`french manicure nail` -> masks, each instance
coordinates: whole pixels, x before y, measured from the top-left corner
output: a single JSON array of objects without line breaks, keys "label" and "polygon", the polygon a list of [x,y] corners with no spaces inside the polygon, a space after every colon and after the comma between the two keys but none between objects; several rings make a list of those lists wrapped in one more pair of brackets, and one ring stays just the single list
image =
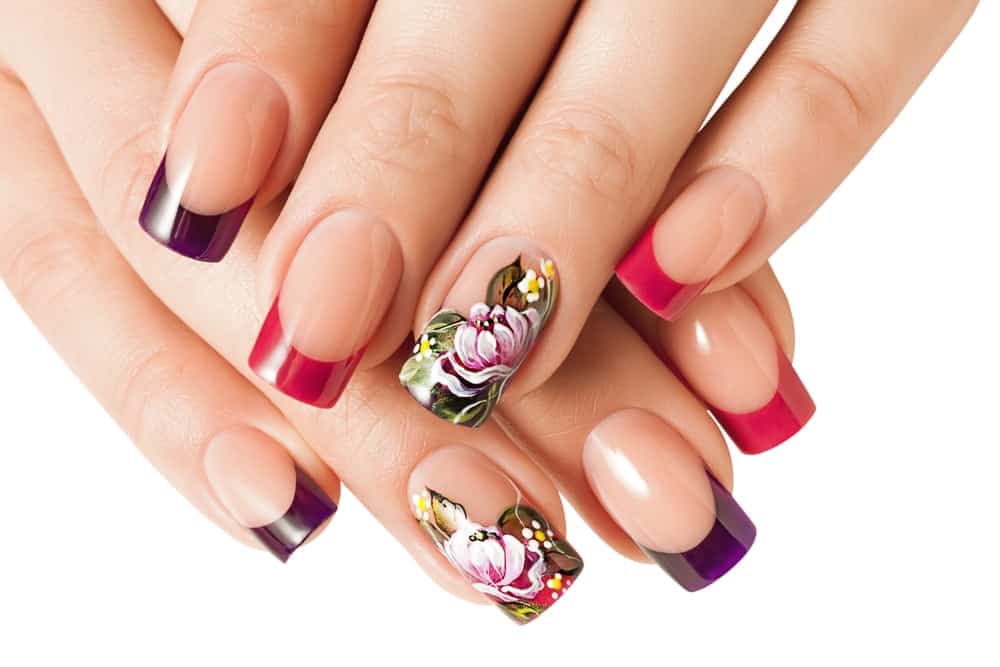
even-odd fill
[{"label": "french manicure nail", "polygon": [[719,167],[703,173],[684,189],[654,224],[650,226],[620,262],[616,270],[618,278],[640,302],[662,318],[669,321],[677,318],[742,248],[764,216],[765,202],[761,188],[754,179],[737,169],[730,167]]},{"label": "french manicure nail", "polygon": [[555,305],[559,283],[555,263],[526,239],[501,238],[488,242],[475,253],[459,277],[440,311],[432,317],[416,340],[412,355],[401,368],[400,381],[418,402],[438,417],[459,425],[478,427],[487,420],[508,382],[528,356]]},{"label": "french manicure nail", "polygon": [[539,511],[529,506],[515,483],[482,454],[473,449],[455,446],[437,450],[422,461],[412,472],[408,486],[411,506],[417,521],[443,555],[470,583],[516,622],[527,623],[546,611],[572,587],[584,567],[580,556]]},{"label": "french manicure nail", "polygon": [[362,210],[341,210],[320,221],[306,236],[291,263],[278,295],[269,311],[249,359],[251,369],[283,393],[302,402],[324,408],[334,405],[356,369],[368,342],[374,335],[394,296],[402,273],[402,256],[398,241],[386,225]]},{"label": "french manicure nail", "polygon": [[274,80],[253,66],[240,63],[226,63],[209,70],[197,86],[174,127],[166,153],[154,176],[139,217],[140,224],[147,234],[163,245],[189,258],[207,262],[219,262],[230,248],[281,145],[287,124],[288,108],[285,96]]},{"label": "french manicure nail", "polygon": [[660,331],[663,344],[680,373],[709,406],[710,410],[743,453],[758,454],[775,447],[795,435],[811,418],[815,411],[815,405],[806,388],[777,342],[755,303],[742,289],[736,287],[702,297],[680,320]]},{"label": "french manicure nail", "polygon": [[217,498],[236,522],[250,530],[270,553],[284,562],[323,524],[336,512],[337,506],[308,475],[297,466],[283,447],[257,429],[244,427],[220,432],[210,442],[205,451],[203,462],[206,477]]},{"label": "french manicure nail", "polygon": [[637,409],[619,411],[604,419],[588,436],[584,449],[584,468],[591,486],[605,508],[622,528],[658,565],[688,591],[700,590],[725,575],[746,555],[755,538],[756,528],[730,494],[708,473],[696,452],[674,429],[656,415]]}]

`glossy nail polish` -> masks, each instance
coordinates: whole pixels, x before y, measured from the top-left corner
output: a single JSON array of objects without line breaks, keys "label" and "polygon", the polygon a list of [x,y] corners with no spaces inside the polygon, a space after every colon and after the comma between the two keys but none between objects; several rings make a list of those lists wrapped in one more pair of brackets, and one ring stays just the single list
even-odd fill
[{"label": "glossy nail polish", "polygon": [[791,438],[810,420],[815,411],[815,405],[806,388],[781,348],[753,300],[738,286],[723,291],[704,296],[675,323],[660,330],[660,337],[667,355],[692,388],[708,405],[710,410],[743,453],[756,454],[769,450]]},{"label": "glossy nail polish", "polygon": [[656,563],[686,590],[696,591],[716,581],[732,569],[748,552],[757,534],[754,525],[732,497],[705,468],[695,449],[660,417],[637,408],[617,412],[604,419],[588,436],[584,449],[584,467],[589,483],[605,508],[622,528]]},{"label": "glossy nail polish", "polygon": [[316,225],[306,236],[292,261],[279,292],[263,324],[249,359],[251,370],[282,392],[302,402],[322,408],[333,407],[352,376],[396,292],[402,271],[402,259],[398,243],[386,225],[362,211],[344,210],[332,214]]},{"label": "glossy nail polish", "polygon": [[540,512],[529,505],[513,481],[481,453],[466,447],[448,447],[433,452],[414,469],[409,484],[410,504],[418,523],[443,555],[474,587],[517,623],[526,624],[548,610],[570,590],[582,571],[583,562],[579,555]]},{"label": "glossy nail polish", "polygon": [[230,248],[279,150],[287,123],[287,102],[282,91],[272,79],[254,66],[240,63],[226,63],[210,69],[197,85],[173,129],[167,151],[152,180],[139,219],[140,224],[149,236],[163,245],[191,259],[208,262],[219,262]]},{"label": "glossy nail polish", "polygon": [[528,356],[555,306],[559,283],[555,263],[525,240],[505,238],[486,243],[472,257],[445,301],[445,307],[432,317],[416,340],[412,354],[400,372],[400,382],[418,402],[438,417],[458,425],[478,427],[488,419],[508,383]]},{"label": "glossy nail polish", "polygon": [[645,306],[665,320],[673,321],[699,296],[711,281],[743,247],[764,216],[765,204],[763,193],[755,180],[741,171],[731,167],[719,167],[697,176],[645,232],[619,263],[616,273],[623,285]]},{"label": "glossy nail polish", "polygon": [[309,536],[336,512],[336,504],[306,473],[297,466],[283,447],[268,436],[254,428],[242,427],[225,431],[215,436],[206,447],[204,465],[206,477],[217,498],[236,522],[250,530],[271,554],[284,562],[304,543]]}]

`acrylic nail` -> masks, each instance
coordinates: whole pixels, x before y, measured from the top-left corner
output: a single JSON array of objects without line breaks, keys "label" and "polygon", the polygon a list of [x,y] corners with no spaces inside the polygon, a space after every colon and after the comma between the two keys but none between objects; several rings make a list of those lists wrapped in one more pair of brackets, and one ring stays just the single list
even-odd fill
[{"label": "acrylic nail", "polygon": [[758,454],[773,448],[795,435],[811,418],[815,411],[815,405],[806,388],[778,343],[753,300],[739,286],[704,296],[677,322],[661,329],[661,339],[668,355],[684,378],[709,406],[710,410],[743,453]]},{"label": "acrylic nail", "polygon": [[206,447],[203,462],[206,477],[217,498],[236,522],[250,530],[268,551],[284,562],[322,525],[336,512],[337,506],[307,474],[297,466],[284,448],[265,434],[253,428],[241,427],[218,433]]},{"label": "acrylic nail", "polygon": [[417,338],[411,355],[402,368],[399,380],[418,402],[438,417],[459,425],[477,427],[486,421],[510,380],[528,356],[555,305],[559,284],[556,267],[551,258],[525,239],[503,238],[487,242],[471,258],[446,299],[443,308],[434,315]]},{"label": "acrylic nail", "polygon": [[412,471],[408,487],[410,504],[417,521],[447,560],[479,591],[516,622],[523,624],[535,619],[563,597],[580,575],[584,563],[574,549],[539,511],[533,508],[512,480],[484,455],[470,448],[455,446],[434,451]]},{"label": "acrylic nail", "polygon": [[619,411],[604,419],[589,435],[584,448],[584,466],[588,481],[604,507],[622,528],[658,565],[688,591],[700,590],[716,581],[732,569],[748,552],[757,534],[754,525],[732,497],[705,468],[696,451],[669,425],[656,415],[637,409]]},{"label": "acrylic nail", "polygon": [[280,148],[287,124],[288,108],[285,96],[275,81],[254,66],[240,63],[225,63],[208,71],[196,87],[173,128],[167,150],[152,180],[138,221],[148,235],[163,245],[191,259],[208,262],[219,262],[229,250]]},{"label": "acrylic nail", "polygon": [[699,175],[689,184],[622,259],[616,270],[619,280],[650,310],[668,321],[676,319],[724,268],[746,243],[764,215],[765,201],[760,187],[753,178],[733,167],[719,167]]},{"label": "acrylic nail", "polygon": [[287,395],[308,404],[328,409],[334,405],[356,369],[368,342],[374,335],[396,292],[402,271],[402,257],[398,241],[385,224],[361,210],[341,210],[318,222],[304,239],[290,265],[277,297],[270,309],[249,359],[249,365],[259,376]]}]

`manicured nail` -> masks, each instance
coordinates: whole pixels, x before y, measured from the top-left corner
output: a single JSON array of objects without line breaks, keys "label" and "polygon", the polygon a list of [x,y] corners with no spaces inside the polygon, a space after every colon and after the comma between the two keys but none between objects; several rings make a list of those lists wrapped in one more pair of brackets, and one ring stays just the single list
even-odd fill
[{"label": "manicured nail", "polygon": [[815,404],[754,302],[742,289],[737,287],[702,297],[682,318],[670,326],[661,328],[661,338],[668,355],[686,380],[709,406],[712,413],[742,452],[750,454],[762,453],[789,439],[805,425],[815,412]]},{"label": "manicured nail", "polygon": [[588,436],[584,449],[584,468],[591,486],[605,508],[622,528],[658,565],[688,591],[700,590],[722,577],[746,555],[756,536],[755,526],[728,492],[708,473],[695,450],[669,425],[656,415],[637,409],[619,411],[604,419]]},{"label": "manicured nail", "polygon": [[297,466],[283,447],[266,435],[254,428],[244,427],[222,432],[214,437],[206,448],[203,461],[206,477],[217,498],[236,522],[250,530],[269,552],[284,563],[307,538],[336,512],[337,506],[308,475]]},{"label": "manicured nail", "polygon": [[411,506],[418,522],[446,558],[468,581],[517,623],[527,623],[548,609],[572,587],[584,566],[580,556],[539,511],[529,506],[514,482],[482,454],[475,450],[456,446],[435,451],[414,469],[408,486]]},{"label": "manicured nail", "polygon": [[502,238],[488,242],[473,255],[445,301],[444,308],[432,317],[416,340],[412,355],[401,369],[400,380],[414,398],[438,417],[459,425],[478,427],[487,420],[508,382],[527,357],[555,305],[558,291],[558,278],[554,262],[524,239]]},{"label": "manicured nail", "polygon": [[216,262],[222,259],[231,246],[259,188],[264,181],[282,142],[287,125],[288,105],[285,96],[274,80],[254,66],[240,63],[226,63],[209,70],[200,81],[174,127],[166,153],[152,181],[139,218],[140,225],[155,240],[186,257],[207,262]]},{"label": "manicured nail", "polygon": [[618,278],[640,302],[663,319],[674,320],[693,301],[742,248],[763,217],[765,209],[764,195],[756,181],[740,170],[730,167],[720,167],[703,173],[687,186],[655,223],[651,225],[620,262],[616,271]]},{"label": "manicured nail", "polygon": [[334,405],[353,374],[368,342],[372,338],[392,301],[402,273],[402,256],[398,241],[386,225],[362,210],[343,210],[332,214],[317,224],[306,236],[292,261],[279,293],[270,309],[249,359],[249,365],[259,376],[287,395],[308,404],[328,409]]}]

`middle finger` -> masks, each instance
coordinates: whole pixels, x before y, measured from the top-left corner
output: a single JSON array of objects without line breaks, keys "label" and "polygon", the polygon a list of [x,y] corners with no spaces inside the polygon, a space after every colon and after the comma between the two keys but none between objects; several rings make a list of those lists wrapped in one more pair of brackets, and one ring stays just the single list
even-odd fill
[{"label": "middle finger", "polygon": [[[440,417],[473,425],[482,423],[515,370],[526,362],[511,390],[520,396],[543,382],[563,362],[618,261],[651,211],[669,176],[736,63],[772,7],[772,0],[724,0],[621,3],[613,0],[595,0],[582,5],[553,66],[467,221],[429,278],[415,322],[418,332],[441,304],[479,328],[497,326],[512,343],[482,350],[463,349],[459,336],[453,349],[435,349],[429,365],[450,354],[447,371],[417,375],[404,369],[404,382],[417,400]],[[537,352],[524,361],[547,317],[551,333],[538,341]],[[477,411],[477,419],[466,419],[469,411]]]}]

